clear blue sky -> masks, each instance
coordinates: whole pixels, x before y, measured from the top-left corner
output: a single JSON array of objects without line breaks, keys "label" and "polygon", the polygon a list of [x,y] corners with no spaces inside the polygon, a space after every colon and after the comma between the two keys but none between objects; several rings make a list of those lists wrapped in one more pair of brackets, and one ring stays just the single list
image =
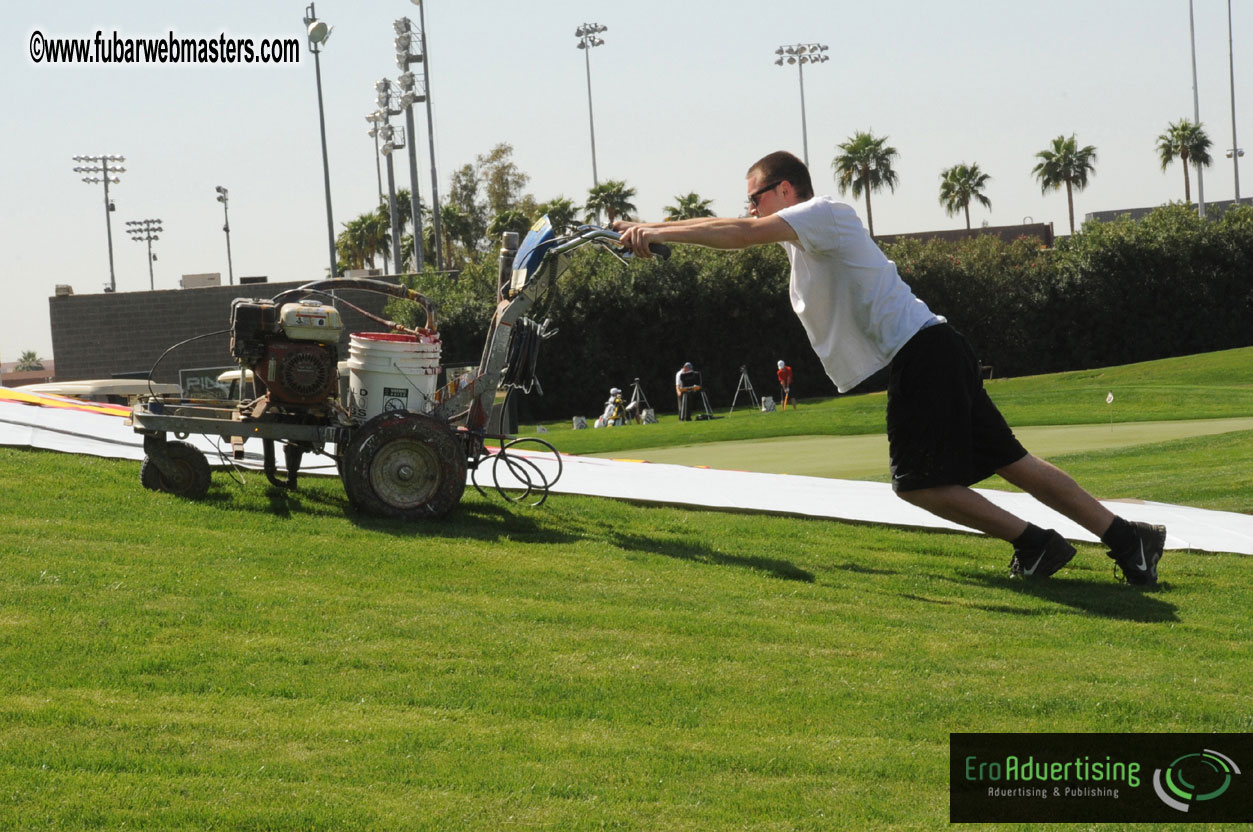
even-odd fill
[{"label": "clear blue sky", "polygon": [[[1067,232],[1065,193],[1042,195],[1031,174],[1035,153],[1063,132],[1098,148],[1096,176],[1076,200],[1076,213],[1158,204],[1183,198],[1182,169],[1160,170],[1153,143],[1169,122],[1193,113],[1187,0],[1054,0],[1038,4],[983,0],[889,0],[860,4],[789,0],[768,5],[737,0],[549,0],[531,4],[499,0],[428,0],[426,18],[441,193],[452,170],[506,140],[540,201],[563,194],[579,203],[592,183],[584,63],[573,32],[584,21],[610,27],[591,56],[599,176],[627,180],[642,215],[656,219],[680,192],[697,191],[721,214],[742,214],[746,165],[772,149],[802,150],[797,70],[772,64],[777,45],[813,41],[829,44],[831,61],[805,71],[810,157],[818,190],[835,192],[829,168],[835,145],[860,128],[887,135],[898,151],[900,186],[873,199],[877,233],[961,227],[938,206],[938,172],[957,162],[977,162],[990,176],[991,211],[972,209],[973,223],[1015,224],[1028,217]],[[273,281],[321,278],[328,262],[313,56],[291,65],[175,66],[35,65],[27,55],[31,34],[92,36],[98,28],[125,36],[302,37],[305,2],[270,0],[8,3],[0,14],[8,35],[0,65],[5,196],[2,219],[7,297],[0,313],[0,358],[9,361],[28,348],[53,358],[46,300],[60,282],[80,293],[98,292],[109,281],[102,193],[72,172],[74,154],[124,154],[127,172],[113,189],[115,262],[119,292],[148,289],[145,246],[128,239],[124,221],[159,216],[165,225],[155,266],[157,289],[174,289],[183,273],[227,272],[221,208],[213,186],[229,187],[235,275],[266,275]],[[391,21],[418,11],[406,0],[319,0],[317,14],[335,27],[322,59],[335,227],[372,207],[376,197],[374,145],[365,133],[376,79],[396,76]],[[1201,117],[1214,141],[1215,165],[1204,175],[1207,200],[1232,198],[1226,0],[1195,0]],[[1253,195],[1253,3],[1235,0],[1237,123],[1247,151],[1242,194]],[[420,190],[429,197],[424,117],[419,116]]]}]

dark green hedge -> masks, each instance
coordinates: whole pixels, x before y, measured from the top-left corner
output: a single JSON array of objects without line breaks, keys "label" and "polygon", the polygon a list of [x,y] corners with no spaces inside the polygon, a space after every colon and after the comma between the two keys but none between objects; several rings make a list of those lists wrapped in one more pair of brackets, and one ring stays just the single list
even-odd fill
[{"label": "dark green hedge", "polygon": [[979,355],[1001,375],[1019,375],[1113,365],[1253,344],[1253,208],[1233,208],[1218,222],[1201,221],[1188,206],[1174,205],[1159,209],[1141,221],[1091,222],[1052,250],[1040,250],[1034,241],[1022,240],[1009,244],[988,236],[959,243],[904,241],[884,248],[916,293],[969,337]]},{"label": "dark green hedge", "polygon": [[[1028,238],[1008,244],[991,235],[959,242],[905,240],[884,247],[916,294],[968,336],[981,358],[999,377],[1104,366],[1253,344],[1253,208],[1233,208],[1218,222],[1202,221],[1186,206],[1168,206],[1137,222],[1091,223],[1050,251]],[[788,303],[788,262],[777,245],[737,253],[679,247],[669,261],[634,262],[628,268],[601,250],[584,249],[532,317],[550,317],[560,332],[541,347],[538,375],[545,395],[523,397],[519,415],[523,421],[597,415],[611,385],[626,389],[637,376],[652,405],[660,411],[674,411],[673,377],[685,360],[700,368],[713,406],[728,407],[744,364],[759,394],[776,395],[774,369],[781,357],[794,367],[800,396],[835,394]],[[416,283],[439,303],[445,363],[477,363],[494,301],[495,263],[469,266],[455,281],[424,274]]]}]

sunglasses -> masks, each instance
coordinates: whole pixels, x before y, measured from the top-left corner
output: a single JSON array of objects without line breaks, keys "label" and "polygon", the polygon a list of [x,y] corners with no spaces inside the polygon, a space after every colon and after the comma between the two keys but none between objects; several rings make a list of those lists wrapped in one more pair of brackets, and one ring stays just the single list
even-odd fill
[{"label": "sunglasses", "polygon": [[781,184],[783,180],[779,180],[765,186],[748,195],[748,200],[753,208],[757,208],[760,198],[766,193],[775,189]]}]

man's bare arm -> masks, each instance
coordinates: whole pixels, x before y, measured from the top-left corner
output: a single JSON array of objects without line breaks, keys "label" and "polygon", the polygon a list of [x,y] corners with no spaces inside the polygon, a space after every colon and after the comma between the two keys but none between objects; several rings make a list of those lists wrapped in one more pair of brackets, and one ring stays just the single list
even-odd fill
[{"label": "man's bare arm", "polygon": [[747,248],[751,246],[797,240],[797,236],[791,227],[780,217],[774,215],[764,218],[706,218],[690,221],[639,224],[621,231],[623,245],[631,249],[635,255],[646,258],[651,256],[647,246],[652,243],[674,243],[700,245],[705,247],[731,250]]},{"label": "man's bare arm", "polygon": [[670,220],[658,222],[650,222],[627,220],[615,220],[612,226],[613,230],[621,232],[633,227],[656,227],[697,225],[707,223],[714,221],[719,218],[707,217],[702,218],[692,218],[681,220]]}]

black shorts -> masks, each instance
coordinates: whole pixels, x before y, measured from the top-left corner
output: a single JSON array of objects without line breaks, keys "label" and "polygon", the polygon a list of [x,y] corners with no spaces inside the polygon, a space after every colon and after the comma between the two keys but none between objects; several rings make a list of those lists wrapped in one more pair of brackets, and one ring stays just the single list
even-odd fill
[{"label": "black shorts", "polygon": [[894,357],[889,368],[887,422],[893,489],[902,492],[944,485],[973,485],[1028,454],[983,388],[981,367],[966,339],[945,322],[922,329]]}]

